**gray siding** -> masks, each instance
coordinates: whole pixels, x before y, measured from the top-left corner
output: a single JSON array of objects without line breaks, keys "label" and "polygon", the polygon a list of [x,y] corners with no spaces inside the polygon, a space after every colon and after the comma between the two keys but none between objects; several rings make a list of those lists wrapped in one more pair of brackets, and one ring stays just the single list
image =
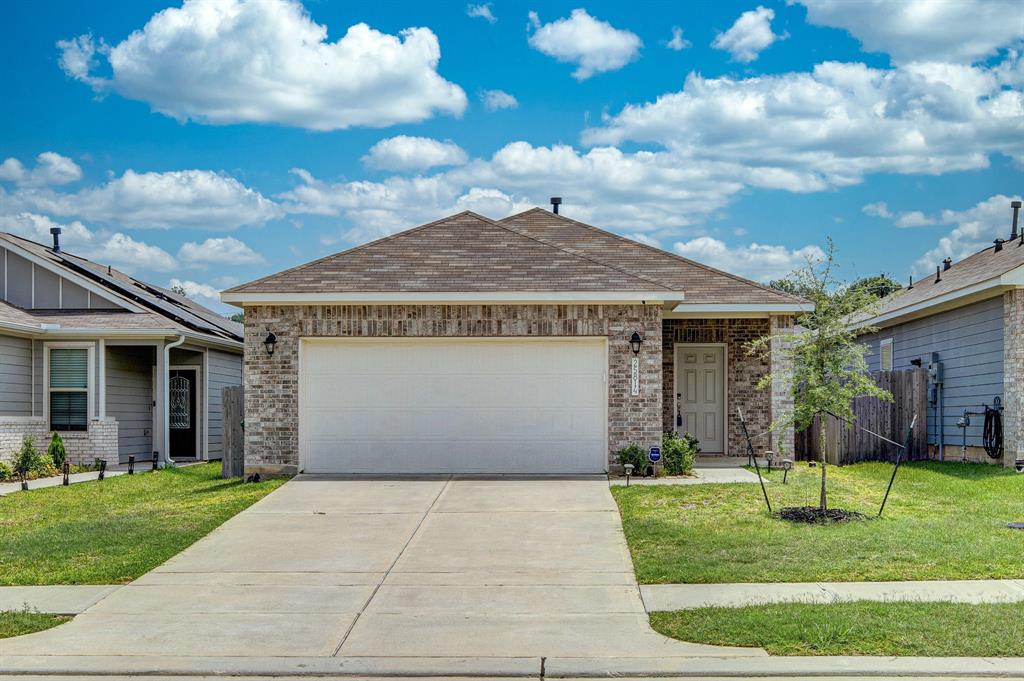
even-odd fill
[{"label": "gray siding", "polygon": [[0,248],[0,298],[12,304],[25,309],[121,309],[120,305],[110,302],[98,295],[92,295],[83,287],[67,278],[42,266],[33,266],[33,263],[8,249]]},{"label": "gray siding", "polygon": [[32,340],[7,336],[0,336],[0,416],[32,416]]},{"label": "gray siding", "polygon": [[61,277],[55,273],[40,267],[36,267],[34,274],[35,279],[33,307],[37,309],[60,309],[60,285]]},{"label": "gray siding", "polygon": [[[881,339],[893,338],[894,369],[909,369],[911,359],[920,358],[924,366],[928,365],[932,352],[938,352],[944,367],[943,424],[945,444],[953,447],[961,444],[962,432],[955,425],[964,410],[981,411],[984,404],[992,404],[994,396],[1003,397],[1003,301],[1001,296],[888,328],[864,338],[870,350],[867,358],[870,371],[879,370],[879,343]],[[967,433],[967,445],[982,446],[982,417],[972,417],[972,424]],[[929,406],[929,443],[938,444],[938,428],[933,406]]]},{"label": "gray siding", "polygon": [[6,300],[16,306],[28,309],[32,307],[32,263],[16,254],[8,252],[7,257],[7,277]]},{"label": "gray siding", "polygon": [[209,448],[208,453],[208,458],[223,458],[223,434],[222,391],[223,387],[242,385],[242,359],[241,355],[218,351],[210,349],[208,353],[208,376],[209,396],[208,433]]},{"label": "gray siding", "polygon": [[106,414],[118,420],[118,451],[121,461],[126,462],[129,455],[135,455],[137,459],[149,458],[153,450],[152,375],[155,358],[153,347],[134,347],[108,346],[106,350]]},{"label": "gray siding", "polygon": [[67,279],[63,279],[62,286],[62,292],[61,307],[64,309],[84,309],[88,308],[89,293],[86,289],[72,282]]}]

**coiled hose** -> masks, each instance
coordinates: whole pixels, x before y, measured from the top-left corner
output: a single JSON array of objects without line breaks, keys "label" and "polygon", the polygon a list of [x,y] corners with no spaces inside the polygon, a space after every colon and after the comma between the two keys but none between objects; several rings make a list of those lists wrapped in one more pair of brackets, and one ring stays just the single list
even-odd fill
[{"label": "coiled hose", "polygon": [[983,430],[983,447],[990,458],[997,459],[1001,459],[1003,455],[1003,428],[1000,410],[986,406]]}]

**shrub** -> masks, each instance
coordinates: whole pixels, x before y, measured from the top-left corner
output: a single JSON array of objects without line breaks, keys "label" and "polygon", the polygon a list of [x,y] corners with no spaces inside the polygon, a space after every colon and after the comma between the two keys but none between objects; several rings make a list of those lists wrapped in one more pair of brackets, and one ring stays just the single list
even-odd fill
[{"label": "shrub", "polygon": [[642,448],[635,444],[633,444],[622,449],[617,452],[617,458],[619,463],[624,466],[628,464],[633,465],[634,474],[641,475],[649,464],[646,454]]},{"label": "shrub", "polygon": [[13,472],[11,468],[6,462],[0,461],[0,481],[8,480],[13,477]]},{"label": "shrub", "polygon": [[682,437],[673,431],[663,433],[662,451],[664,468],[668,475],[682,475],[691,473],[697,455],[700,451],[698,440],[689,433],[684,433]]},{"label": "shrub", "polygon": [[23,440],[22,446],[13,462],[14,471],[20,476],[27,477],[44,477],[56,475],[57,471],[52,462],[41,452],[35,446],[34,439],[30,436],[26,436]]},{"label": "shrub", "polygon": [[58,432],[53,432],[51,440],[47,451],[51,459],[53,464],[56,468],[60,469],[66,461],[66,453],[63,440]]}]

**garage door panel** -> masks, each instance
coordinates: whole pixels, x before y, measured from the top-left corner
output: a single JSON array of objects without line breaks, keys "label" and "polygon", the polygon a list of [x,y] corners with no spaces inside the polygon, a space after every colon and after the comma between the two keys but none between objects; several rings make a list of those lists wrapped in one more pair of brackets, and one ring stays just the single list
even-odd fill
[{"label": "garage door panel", "polygon": [[460,472],[515,473],[603,472],[606,468],[606,352],[604,339],[565,340],[382,339],[378,341],[303,341],[300,375],[300,457],[307,472],[398,473]]}]

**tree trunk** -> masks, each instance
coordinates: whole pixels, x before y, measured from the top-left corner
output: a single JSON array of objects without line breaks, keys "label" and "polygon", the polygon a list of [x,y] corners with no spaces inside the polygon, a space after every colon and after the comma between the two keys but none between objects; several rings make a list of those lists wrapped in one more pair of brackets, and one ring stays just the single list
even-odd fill
[{"label": "tree trunk", "polygon": [[821,476],[820,501],[819,502],[820,510],[824,512],[827,510],[826,473],[827,459],[826,454],[827,432],[827,428],[825,428],[825,415],[820,415],[822,425],[820,439],[820,454]]}]

